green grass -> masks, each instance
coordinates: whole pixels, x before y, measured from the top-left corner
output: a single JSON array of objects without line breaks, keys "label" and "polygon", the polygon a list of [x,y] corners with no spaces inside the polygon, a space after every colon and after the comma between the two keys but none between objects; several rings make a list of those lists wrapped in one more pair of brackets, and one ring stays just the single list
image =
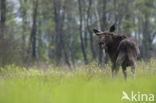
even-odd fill
[{"label": "green grass", "polygon": [[[130,76],[130,69],[128,69],[128,79],[126,82],[123,78],[123,75],[120,69],[117,79],[113,80],[111,77],[111,69],[107,65],[105,70],[100,70],[95,63],[85,66],[78,66],[71,72],[64,70],[59,70],[62,68],[56,68],[52,66],[45,70],[39,70],[34,67],[27,69],[10,65],[0,69],[0,103],[120,103],[122,102],[125,103],[129,102],[126,100],[121,101],[122,91],[126,91],[129,95],[131,91],[143,93],[151,93],[156,95],[156,60],[152,60],[148,63],[140,62],[137,63],[136,72],[136,78],[133,80]],[[143,101],[139,103],[144,103]]]}]

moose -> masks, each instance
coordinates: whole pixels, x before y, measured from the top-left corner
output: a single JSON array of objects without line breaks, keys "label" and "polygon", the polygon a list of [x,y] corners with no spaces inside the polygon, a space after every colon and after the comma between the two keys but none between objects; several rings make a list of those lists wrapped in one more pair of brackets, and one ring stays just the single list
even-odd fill
[{"label": "moose", "polygon": [[121,65],[123,73],[125,79],[127,79],[127,76],[126,69],[129,65],[131,68],[131,74],[134,79],[135,67],[135,65],[137,58],[140,53],[139,49],[135,41],[135,40],[124,35],[117,35],[115,32],[115,25],[116,24],[112,25],[108,31],[100,31],[96,29],[93,30],[96,35],[100,37],[98,44],[100,48],[105,50],[105,51],[108,55],[109,56],[112,63],[112,77],[114,78],[117,74]]}]

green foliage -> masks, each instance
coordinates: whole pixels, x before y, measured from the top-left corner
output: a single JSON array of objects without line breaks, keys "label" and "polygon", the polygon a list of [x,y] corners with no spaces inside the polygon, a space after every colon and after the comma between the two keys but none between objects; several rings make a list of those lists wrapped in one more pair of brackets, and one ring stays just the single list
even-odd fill
[{"label": "green foliage", "polygon": [[[70,72],[65,70],[60,70],[60,68],[52,66],[49,66],[46,71],[44,71],[32,68],[27,69],[22,67],[17,67],[14,65],[10,65],[0,68],[0,103],[109,103],[128,103],[128,101],[121,101],[122,91],[130,92],[133,91],[137,93],[138,91],[142,93],[152,93],[156,95],[156,88],[155,90],[156,82],[156,67],[155,60],[151,60],[148,64],[143,61],[137,63],[136,79],[135,77],[134,81],[130,76],[126,82],[123,77],[121,70],[116,80],[112,80],[111,75],[111,70],[109,65],[106,66],[104,71],[98,68],[96,62],[86,66],[76,66],[74,71]],[[127,72],[130,73],[129,67]],[[41,69],[46,69],[45,67]]]},{"label": "green foliage", "polygon": [[[145,55],[141,52],[150,51],[146,54],[151,54],[151,55],[156,57],[155,53],[156,45],[152,43],[154,40],[153,33],[155,33],[156,23],[155,10],[156,4],[156,0],[95,0],[91,0],[91,5],[89,5],[90,0],[81,0],[82,18],[82,30],[84,46],[87,56],[89,63],[93,58],[93,53],[96,57],[93,59],[98,59],[98,38],[94,33],[92,41],[90,41],[91,37],[89,31],[93,34],[92,29],[96,28],[100,28],[103,30],[108,29],[111,24],[116,23],[116,33],[123,34],[130,36],[136,40],[140,48],[147,48],[140,50],[142,55]],[[63,51],[67,52],[66,54],[69,60],[66,59],[66,61],[83,61],[83,56],[81,48],[81,44],[79,32],[80,16],[78,5],[78,0],[38,0],[38,12],[36,24],[36,42],[37,60],[53,61],[55,62],[58,58],[56,51],[56,48],[62,46],[62,43],[57,42],[62,39],[65,48],[59,48],[61,52],[59,55],[61,55],[60,60],[63,65],[65,61],[65,56]],[[6,18],[5,23],[6,27],[4,32],[6,41],[0,40],[0,54],[0,62],[6,62],[4,63],[0,63],[1,65],[14,63],[12,61],[16,62],[20,61],[24,61],[24,65],[26,60],[32,62],[27,58],[31,58],[32,54],[31,45],[31,35],[33,19],[33,2],[36,0],[6,0]],[[57,37],[59,33],[63,36]],[[56,19],[59,21],[56,23]],[[148,58],[148,55],[144,56]],[[97,25],[100,26],[102,27],[97,27]],[[145,47],[144,43],[147,44]],[[88,7],[90,9],[88,12]],[[94,44],[92,46],[91,42]]]}]

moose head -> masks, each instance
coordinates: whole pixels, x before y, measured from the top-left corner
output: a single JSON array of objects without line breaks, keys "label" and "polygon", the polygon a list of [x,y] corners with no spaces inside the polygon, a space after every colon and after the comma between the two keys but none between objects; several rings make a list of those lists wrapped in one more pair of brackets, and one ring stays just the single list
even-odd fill
[{"label": "moose head", "polygon": [[112,42],[112,38],[114,34],[113,32],[115,31],[115,25],[116,24],[112,25],[108,31],[103,31],[105,32],[101,31],[95,29],[93,30],[96,35],[100,37],[99,42],[98,43],[100,48],[102,49],[106,49],[106,45]]}]

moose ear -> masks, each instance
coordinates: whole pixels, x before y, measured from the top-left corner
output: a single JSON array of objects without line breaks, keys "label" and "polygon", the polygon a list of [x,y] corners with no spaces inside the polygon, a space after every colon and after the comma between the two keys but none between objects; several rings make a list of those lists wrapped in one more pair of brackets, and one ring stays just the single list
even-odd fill
[{"label": "moose ear", "polygon": [[100,31],[96,29],[93,29],[94,33],[98,36],[100,36],[103,32]]},{"label": "moose ear", "polygon": [[110,30],[110,32],[114,32],[116,28],[115,29],[115,24],[113,24],[110,28],[109,32]]}]

